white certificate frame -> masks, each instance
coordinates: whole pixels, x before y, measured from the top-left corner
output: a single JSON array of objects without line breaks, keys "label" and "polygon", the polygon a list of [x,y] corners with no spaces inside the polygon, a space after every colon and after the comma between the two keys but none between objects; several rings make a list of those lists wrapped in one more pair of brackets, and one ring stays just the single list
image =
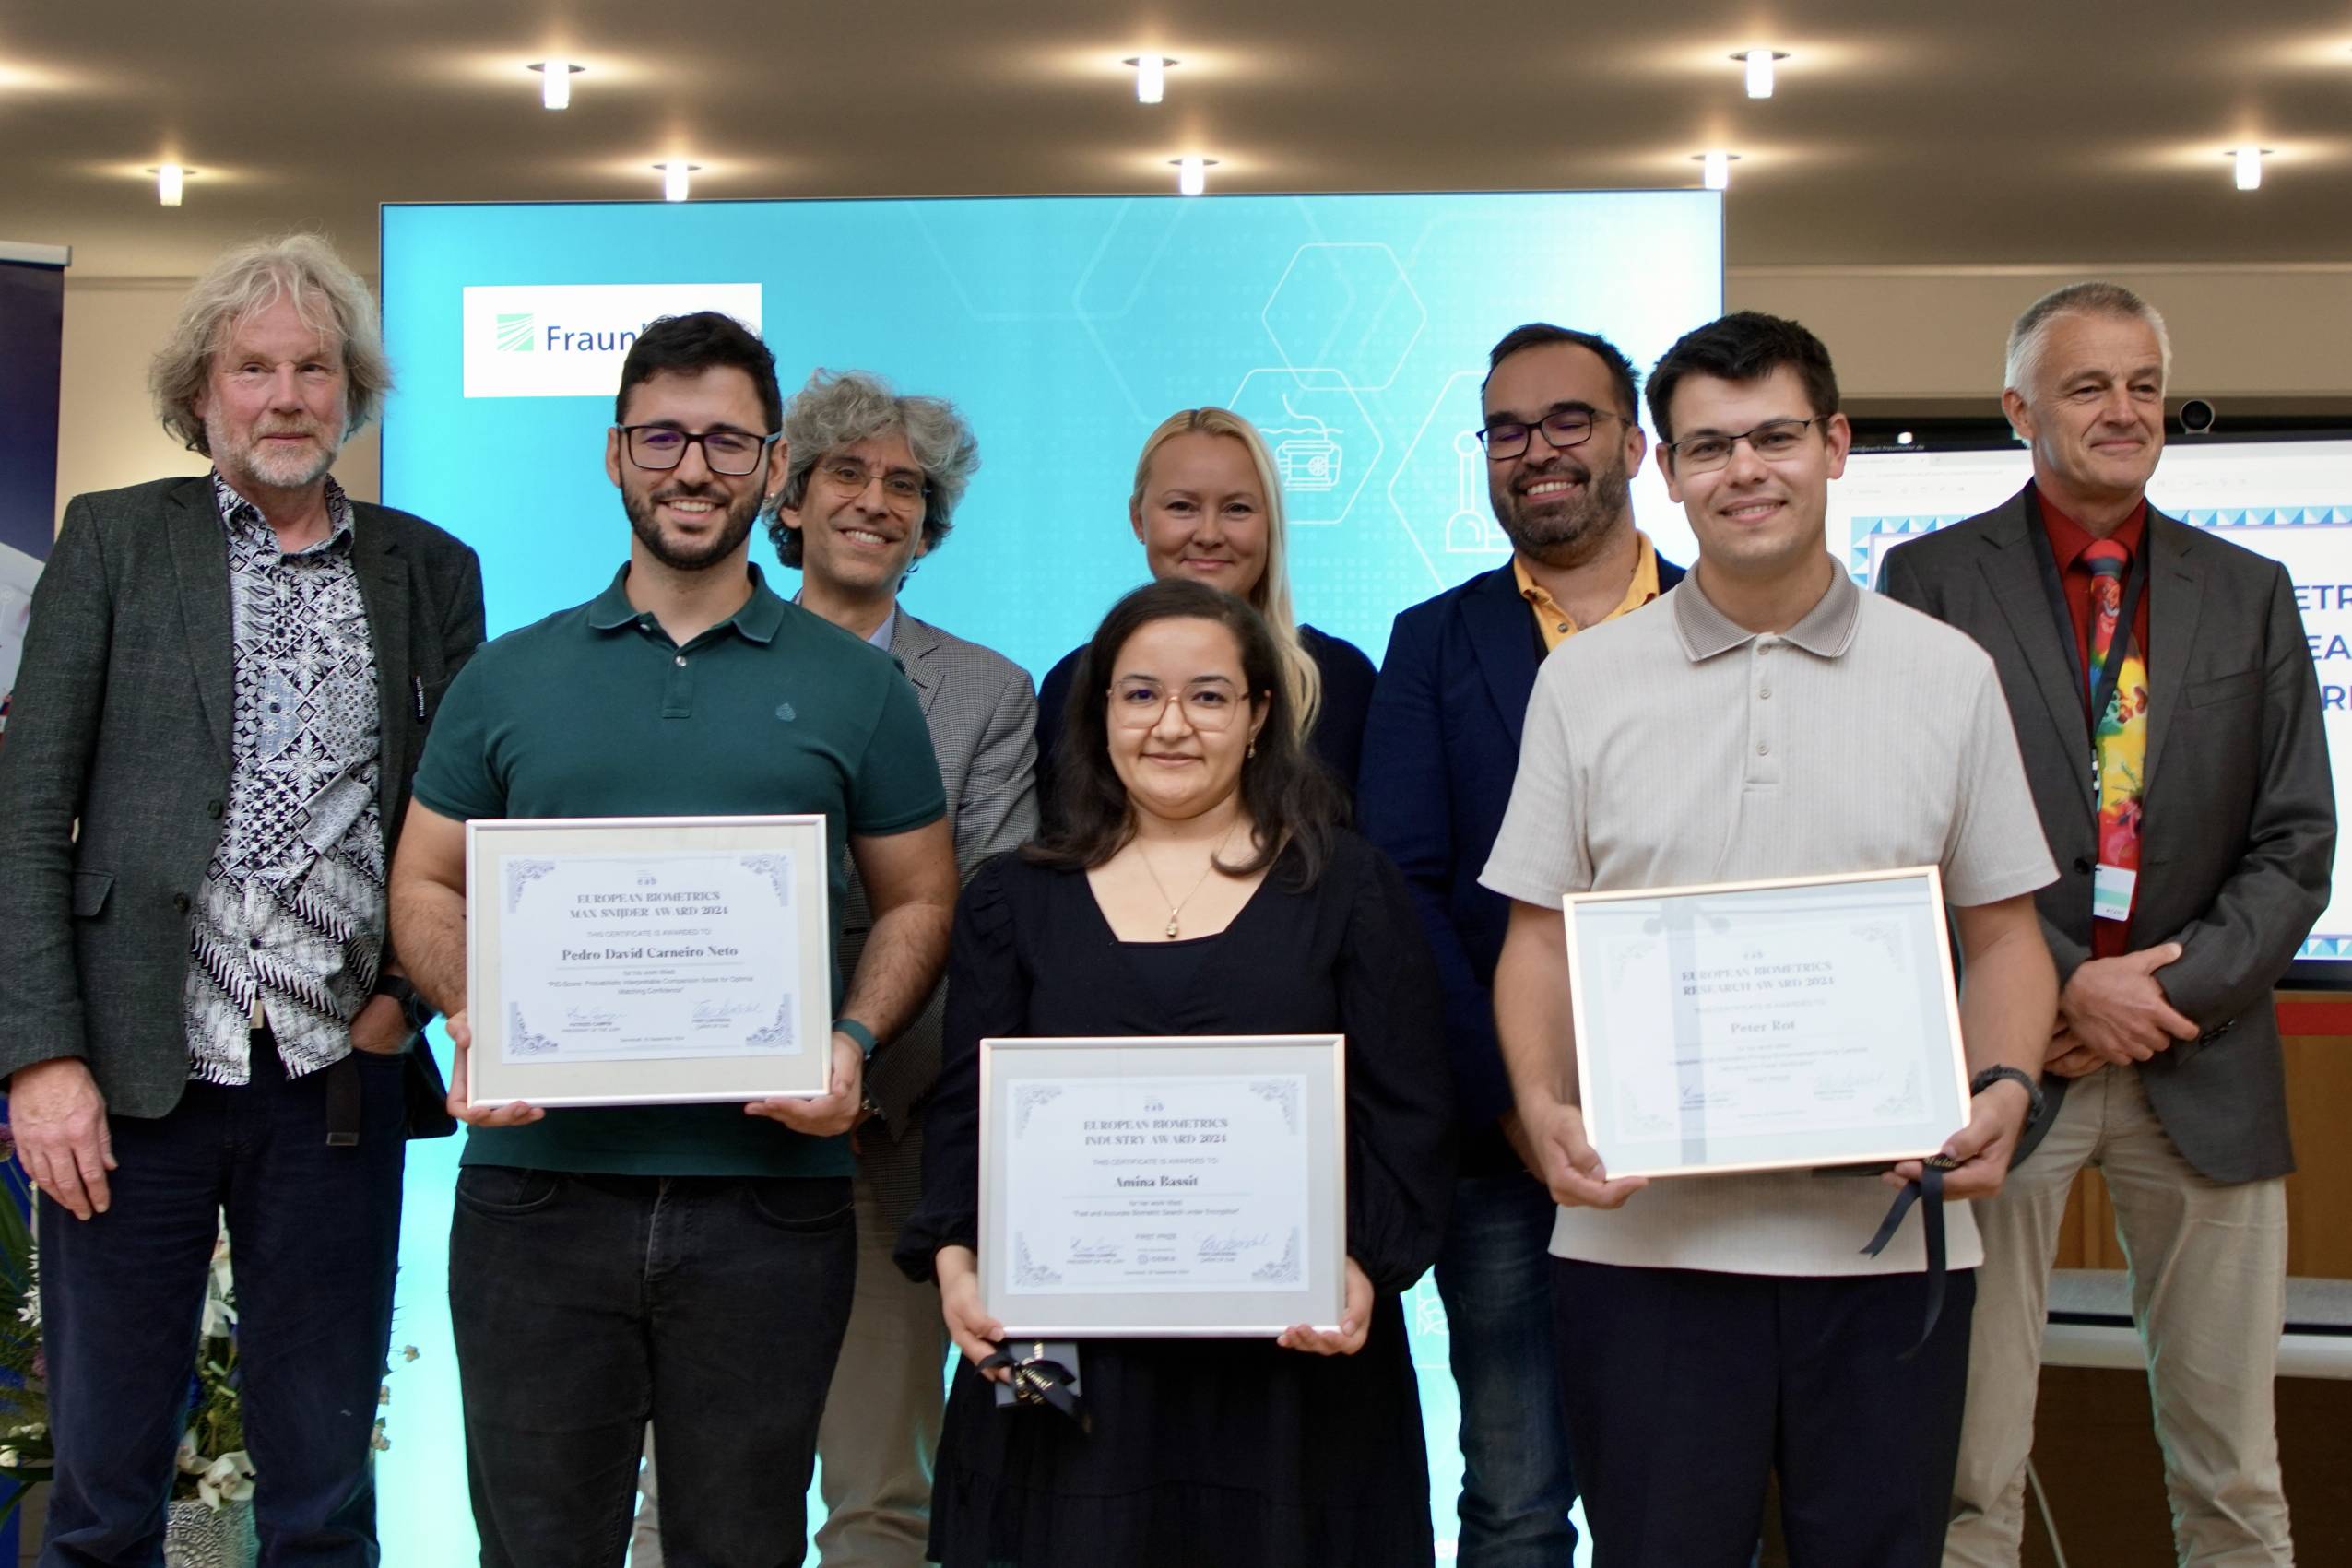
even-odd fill
[{"label": "white certificate frame", "polygon": [[[1564,898],[1578,1098],[1588,1136],[1612,1177],[1666,1177],[1882,1163],[1930,1156],[1968,1120],[1970,1095],[1941,871],[1927,865],[1859,873],[1574,894]],[[1699,1014],[1746,1012],[1749,1027],[1791,1029],[1780,1044],[1838,1051],[1846,1067],[1793,1066],[1790,1077],[1812,1070],[1814,1093],[1850,1091],[1832,1073],[1873,1087],[1826,1115],[1847,1125],[1766,1126],[1775,1113],[1759,1113],[1746,1128],[1692,1102],[1705,1098]],[[1784,962],[1715,966],[1707,974],[1742,991],[1719,1008],[1680,984],[1699,972],[1678,969],[1672,943],[1680,937],[1685,956],[1698,952],[1694,924],[1669,935],[1669,909],[1680,922],[1708,922],[1708,944],[1720,953],[1733,920],[1813,920],[1872,946],[1872,963],[1841,982],[1788,973]],[[1841,1012],[1850,1024],[1862,994],[1903,1004],[1866,1013],[1897,1032],[1862,1043],[1831,1027]],[[1654,1098],[1660,1077],[1655,1056],[1620,1068],[1618,1053],[1671,1050],[1676,1103],[1666,1114]],[[1656,1019],[1661,1008],[1673,1014],[1674,1040],[1611,1021],[1613,1018]],[[1849,993],[1844,1002],[1786,989],[1799,981]],[[1810,1007],[1827,1010],[1813,1038],[1792,1015]]]},{"label": "white certificate frame", "polygon": [[[466,823],[467,1014],[474,1039],[467,1058],[468,1102],[484,1107],[521,1102],[542,1107],[688,1104],[822,1095],[829,1088],[833,1006],[833,932],[829,903],[830,843],[825,816],[811,814],[712,817],[573,818],[476,819]],[[778,854],[789,855],[788,896],[798,928],[798,951],[775,955],[798,976],[789,1015],[794,1045],[786,1053],[699,1055],[687,1049],[639,1059],[538,1062],[508,1059],[508,995],[497,959],[506,905],[490,891],[502,887],[507,862],[546,857]]]},{"label": "white certificate frame", "polygon": [[[1344,1036],[1334,1034],[1281,1036],[1076,1037],[990,1038],[980,1042],[979,1270],[985,1308],[1015,1338],[1271,1338],[1297,1324],[1336,1331],[1344,1305],[1346,1251],[1346,1099]],[[1080,1291],[1026,1290],[1015,1279],[1008,1196],[1014,1183],[1010,1136],[1024,1083],[1099,1079],[1111,1083],[1292,1077],[1304,1078],[1305,1234],[1299,1237],[1300,1279],[1296,1289]]]}]

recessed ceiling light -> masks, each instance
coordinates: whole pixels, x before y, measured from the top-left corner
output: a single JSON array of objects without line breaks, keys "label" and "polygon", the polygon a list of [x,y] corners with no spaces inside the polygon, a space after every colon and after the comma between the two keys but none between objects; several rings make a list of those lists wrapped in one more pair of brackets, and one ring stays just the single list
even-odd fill
[{"label": "recessed ceiling light", "polygon": [[2260,188],[2263,178],[2263,160],[2270,150],[2252,146],[2243,146],[2234,149],[2230,155],[2234,161],[2236,188],[2241,191],[2252,191]]},{"label": "recessed ceiling light", "polygon": [[1767,99],[1773,96],[1775,86],[1775,64],[1791,57],[1787,52],[1757,48],[1735,53],[1731,57],[1745,65],[1745,91],[1750,99]]},{"label": "recessed ceiling light", "polygon": [[567,109],[571,100],[572,77],[582,73],[585,67],[558,58],[530,65],[529,69],[543,75],[542,92],[543,107],[551,111]]},{"label": "recessed ceiling light", "polygon": [[183,205],[184,180],[195,171],[177,164],[164,164],[148,171],[156,176],[159,204],[170,207],[177,207]]},{"label": "recessed ceiling light", "polygon": [[1137,100],[1144,104],[1156,104],[1164,100],[1165,70],[1179,64],[1174,59],[1155,54],[1146,53],[1125,59],[1122,63],[1135,68]]},{"label": "recessed ceiling light", "polygon": [[1740,160],[1741,155],[1722,150],[1711,150],[1693,157],[1693,160],[1702,163],[1702,183],[1704,188],[1716,191],[1727,191],[1730,181],[1730,164]]},{"label": "recessed ceiling light", "polygon": [[681,160],[669,160],[654,165],[664,174],[663,190],[664,199],[672,202],[682,202],[689,199],[691,173],[701,170],[703,166]]},{"label": "recessed ceiling light", "polygon": [[1171,161],[1178,171],[1178,193],[1185,195],[1200,195],[1205,192],[1205,170],[1216,166],[1220,160],[1194,155],[1188,155]]}]

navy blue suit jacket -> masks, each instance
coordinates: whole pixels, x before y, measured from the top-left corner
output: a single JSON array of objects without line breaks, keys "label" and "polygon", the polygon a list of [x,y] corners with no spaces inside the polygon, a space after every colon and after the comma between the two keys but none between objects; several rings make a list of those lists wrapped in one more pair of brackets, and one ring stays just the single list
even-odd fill
[{"label": "navy blue suit jacket", "polygon": [[[1493,1021],[1492,984],[1508,918],[1509,900],[1480,886],[1477,879],[1499,831],[1514,784],[1525,715],[1539,666],[1541,647],[1533,617],[1507,562],[1397,616],[1366,720],[1355,802],[1360,830],[1401,868],[1434,950],[1444,992],[1448,1046],[1454,1071],[1465,1175],[1518,1168],[1495,1125],[1513,1102]],[[1661,594],[1682,579],[1684,571],[1661,558],[1658,563]]]}]

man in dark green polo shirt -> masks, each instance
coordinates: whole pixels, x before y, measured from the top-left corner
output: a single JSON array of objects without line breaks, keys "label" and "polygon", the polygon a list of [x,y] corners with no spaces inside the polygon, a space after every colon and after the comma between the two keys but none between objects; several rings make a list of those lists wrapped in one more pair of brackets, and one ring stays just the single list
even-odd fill
[{"label": "man in dark green polo shirt", "polygon": [[[860,1107],[863,1054],[909,1022],[941,973],[957,881],[940,774],[916,694],[883,652],[775,596],[746,558],[751,524],[785,477],[780,395],[769,350],[732,319],[708,312],[655,323],[629,352],[605,459],[633,529],[629,561],[599,597],[489,643],[447,692],[420,768],[391,889],[394,932],[419,990],[445,1011],[460,1051],[452,1107],[471,1124],[451,1234],[450,1286],[472,1499],[486,1568],[619,1568],[647,1421],[663,1432],[666,1542],[675,1561],[728,1566],[799,1561],[818,1419],[851,1305],[855,1264],[847,1133]],[[837,912],[844,841],[872,902],[875,923],[836,1023],[830,1093],[740,1106],[478,1110],[465,1102],[465,820],[475,818],[821,813],[829,820]]]}]

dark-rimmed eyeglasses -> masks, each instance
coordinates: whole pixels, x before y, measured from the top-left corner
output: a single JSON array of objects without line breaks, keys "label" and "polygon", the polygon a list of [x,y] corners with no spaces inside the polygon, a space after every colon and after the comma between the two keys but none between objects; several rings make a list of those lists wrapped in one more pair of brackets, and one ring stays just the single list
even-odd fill
[{"label": "dark-rimmed eyeglasses", "polygon": [[1677,472],[1706,473],[1727,467],[1736,445],[1744,441],[1757,456],[1767,461],[1791,457],[1802,446],[1808,429],[1832,416],[1816,416],[1806,419],[1785,418],[1770,420],[1744,431],[1733,433],[1703,432],[1663,446],[1671,454]]},{"label": "dark-rimmed eyeglasses", "polygon": [[680,465],[689,446],[702,445],[705,466],[715,474],[738,477],[757,473],[768,448],[782,438],[778,435],[761,436],[743,431],[723,429],[693,433],[668,425],[649,424],[614,427],[622,432],[628,455],[634,466],[650,470],[672,470]]},{"label": "dark-rimmed eyeglasses", "polygon": [[1573,407],[1550,413],[1533,424],[1516,421],[1499,421],[1489,424],[1477,432],[1490,460],[1505,460],[1521,455],[1529,447],[1534,432],[1540,430],[1547,443],[1557,452],[1578,447],[1590,439],[1597,419],[1613,419],[1622,423],[1633,422],[1612,411]]}]

